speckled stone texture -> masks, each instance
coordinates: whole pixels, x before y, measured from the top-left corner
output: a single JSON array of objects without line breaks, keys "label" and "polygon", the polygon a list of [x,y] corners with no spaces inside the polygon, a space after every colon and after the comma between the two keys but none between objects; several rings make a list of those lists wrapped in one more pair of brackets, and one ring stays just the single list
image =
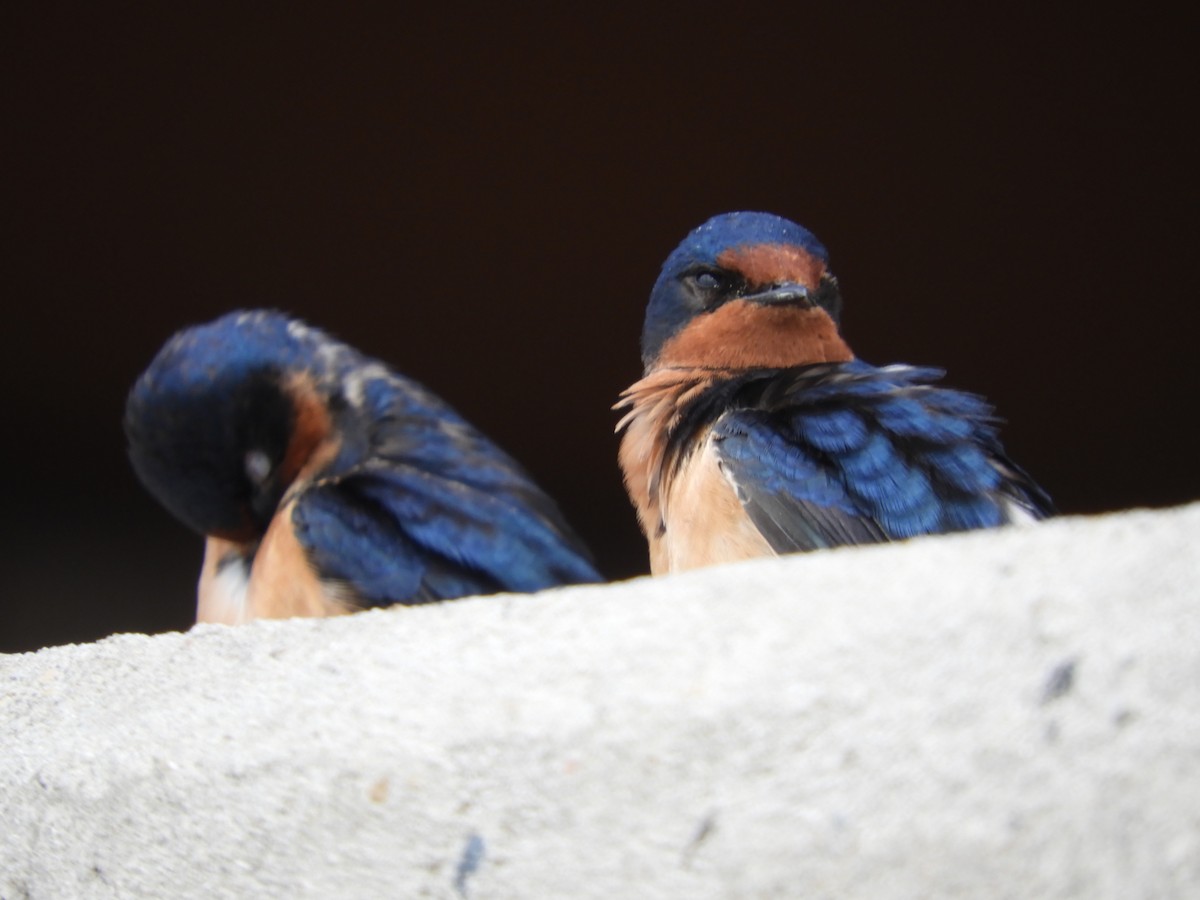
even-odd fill
[{"label": "speckled stone texture", "polygon": [[131,635],[0,659],[0,897],[448,897],[1160,898],[1200,896],[1200,505],[749,563],[652,580],[366,613],[339,619],[199,627],[185,634]]}]

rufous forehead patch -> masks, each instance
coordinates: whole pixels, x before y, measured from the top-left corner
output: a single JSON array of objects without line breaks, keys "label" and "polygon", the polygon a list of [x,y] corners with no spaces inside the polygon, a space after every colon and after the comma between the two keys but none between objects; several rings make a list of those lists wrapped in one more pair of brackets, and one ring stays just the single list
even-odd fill
[{"label": "rufous forehead patch", "polygon": [[816,290],[825,271],[825,264],[817,257],[800,247],[786,244],[766,243],[729,248],[717,256],[717,263],[724,268],[740,272],[752,286],[762,286],[790,282],[799,283],[812,290]]}]

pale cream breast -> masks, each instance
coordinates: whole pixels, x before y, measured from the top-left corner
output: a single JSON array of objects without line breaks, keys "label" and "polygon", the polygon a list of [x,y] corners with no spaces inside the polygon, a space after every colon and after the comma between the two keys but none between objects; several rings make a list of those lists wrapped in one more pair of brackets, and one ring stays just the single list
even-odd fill
[{"label": "pale cream breast", "polygon": [[308,562],[291,526],[292,503],[288,503],[275,518],[257,549],[252,545],[244,545],[213,537],[208,538],[197,593],[197,622],[236,625],[262,618],[317,617],[345,614],[352,611],[355,605],[338,597],[335,588],[319,579]]},{"label": "pale cream breast", "polygon": [[677,474],[664,487],[661,510],[664,527],[662,534],[650,538],[652,572],[659,574],[772,555],[774,551],[750,519],[733,486],[722,470],[711,432],[703,436],[700,449],[685,460]]},{"label": "pale cream breast", "polygon": [[627,410],[617,428],[623,432],[619,458],[627,489],[637,511],[640,524],[648,540],[651,572],[659,574],[774,554],[772,549],[750,520],[733,487],[721,469],[711,430],[694,437],[698,449],[679,462],[678,468],[667,456],[668,438],[679,411],[691,397],[709,388],[720,373],[714,370],[661,369],[651,373],[627,390],[617,408]]},{"label": "pale cream breast", "polygon": [[352,612],[353,606],[332,595],[332,587],[318,578],[295,534],[292,524],[293,501],[285,504],[272,521],[256,553],[247,595],[251,618],[284,618],[301,616],[316,617],[337,615]]}]

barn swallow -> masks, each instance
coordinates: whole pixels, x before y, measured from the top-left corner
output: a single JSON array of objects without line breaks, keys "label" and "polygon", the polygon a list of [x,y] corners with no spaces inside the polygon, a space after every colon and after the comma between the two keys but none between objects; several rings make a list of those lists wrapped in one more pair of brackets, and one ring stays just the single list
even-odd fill
[{"label": "barn swallow", "polygon": [[689,234],[667,259],[650,295],[641,341],[644,376],[622,394],[620,467],[650,549],[652,571],[659,573],[761,556],[884,541],[1040,519],[1053,513],[1048,496],[1003,453],[991,407],[978,396],[936,386],[941,370],[895,365],[879,368],[856,359],[839,331],[842,300],[823,245],[805,228],[771,214],[740,212],[716,216]]},{"label": "barn swallow", "polygon": [[197,621],[234,624],[260,618],[333,615],[375,605],[408,604],[503,591],[530,592],[557,585],[600,580],[587,551],[554,504],[520,466],[427,389],[317,329],[274,311],[239,311],[173,335],[133,387],[127,402],[125,425],[132,465],[143,484],[175,517],[207,539],[198,592]]}]

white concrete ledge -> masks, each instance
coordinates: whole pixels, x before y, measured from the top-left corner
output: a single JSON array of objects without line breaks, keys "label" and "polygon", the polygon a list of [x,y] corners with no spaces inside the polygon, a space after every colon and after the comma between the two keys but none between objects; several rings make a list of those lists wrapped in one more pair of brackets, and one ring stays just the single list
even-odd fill
[{"label": "white concrete ledge", "polygon": [[0,893],[1,897],[458,897],[1151,898],[1200,896],[1200,505],[738,565],[664,579],[362,614],[337,620],[299,620],[149,637],[130,635],[0,659]]}]

